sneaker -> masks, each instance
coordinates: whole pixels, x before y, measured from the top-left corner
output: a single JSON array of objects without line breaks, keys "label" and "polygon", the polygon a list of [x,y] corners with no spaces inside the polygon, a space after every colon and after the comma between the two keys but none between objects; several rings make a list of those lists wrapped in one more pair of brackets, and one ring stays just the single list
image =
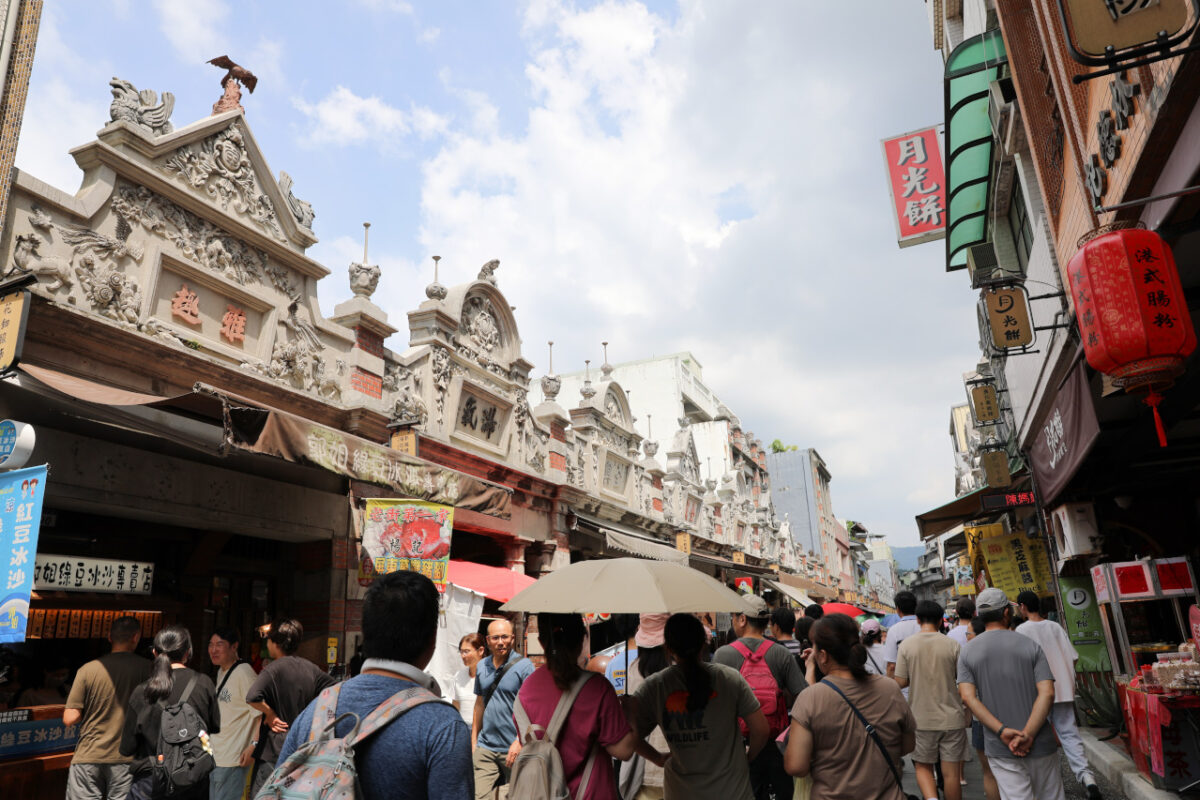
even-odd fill
[{"label": "sneaker", "polygon": [[1103,796],[1099,787],[1096,783],[1090,781],[1085,787],[1088,800],[1103,800]]}]

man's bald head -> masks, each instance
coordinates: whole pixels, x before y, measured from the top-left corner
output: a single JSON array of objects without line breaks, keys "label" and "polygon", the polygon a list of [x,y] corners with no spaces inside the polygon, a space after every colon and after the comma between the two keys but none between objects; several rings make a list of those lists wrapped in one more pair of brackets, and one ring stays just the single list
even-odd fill
[{"label": "man's bald head", "polygon": [[510,621],[503,619],[498,619],[491,622],[488,627],[487,645],[492,655],[494,665],[499,666],[507,660],[513,648],[514,642],[513,627]]}]

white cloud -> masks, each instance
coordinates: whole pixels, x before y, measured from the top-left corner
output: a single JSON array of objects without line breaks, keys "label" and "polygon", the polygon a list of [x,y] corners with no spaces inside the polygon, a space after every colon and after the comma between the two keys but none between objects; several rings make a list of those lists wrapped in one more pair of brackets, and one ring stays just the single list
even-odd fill
[{"label": "white cloud", "polygon": [[[903,542],[916,538],[912,517],[936,491],[934,476],[941,475],[945,499],[952,493],[952,463],[945,433],[948,405],[962,394],[955,377],[974,362],[971,301],[941,302],[955,289],[938,266],[938,247],[898,252],[892,239],[877,140],[905,126],[904,76],[868,73],[869,64],[832,72],[826,63],[846,61],[839,45],[822,39],[823,24],[804,9],[785,3],[753,16],[728,3],[689,0],[671,22],[628,0],[607,0],[585,10],[554,0],[534,0],[526,8],[522,27],[529,49],[525,74],[533,101],[523,131],[501,135],[493,102],[478,91],[444,84],[471,112],[451,127],[439,152],[423,165],[421,244],[443,255],[443,284],[469,280],[483,260],[501,258],[500,285],[515,306],[525,342],[557,341],[562,372],[599,355],[599,340],[608,339],[622,361],[690,348],[705,366],[706,380],[760,437],[819,448],[834,473],[837,510]],[[929,73],[931,108],[937,110],[937,70]]]},{"label": "white cloud", "polygon": [[437,135],[446,129],[446,120],[428,108],[414,105],[409,111],[404,111],[389,104],[377,96],[362,97],[343,86],[338,86],[318,102],[311,103],[299,97],[293,100],[294,107],[308,118],[309,125],[302,142],[308,146],[329,144],[336,145],[355,145],[372,143],[387,149],[394,148],[399,140],[413,133],[423,139]]},{"label": "white cloud", "polygon": [[180,59],[200,64],[210,59],[227,53],[230,38],[226,31],[231,7],[221,0],[190,0],[183,2],[176,0],[155,0],[154,6],[159,16],[160,29],[174,47]]},{"label": "white cloud", "polygon": [[418,41],[425,44],[433,44],[438,40],[441,34],[440,28],[434,27],[428,27],[421,30],[418,35]]},{"label": "white cloud", "polygon": [[286,86],[286,77],[283,69],[284,47],[283,43],[276,39],[261,37],[250,52],[246,62],[259,80],[263,81],[273,86],[281,87]]}]

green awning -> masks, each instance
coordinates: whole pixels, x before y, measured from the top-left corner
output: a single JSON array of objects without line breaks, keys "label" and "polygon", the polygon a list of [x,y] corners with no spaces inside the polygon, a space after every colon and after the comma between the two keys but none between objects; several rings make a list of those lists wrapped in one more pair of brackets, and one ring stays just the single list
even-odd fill
[{"label": "green awning", "polygon": [[947,272],[967,267],[967,248],[987,241],[987,215],[992,164],[993,135],[989,115],[989,84],[1000,77],[1007,60],[1004,44],[999,29],[993,29],[965,41],[949,55],[945,73],[945,120],[947,200],[947,231],[946,236]]}]

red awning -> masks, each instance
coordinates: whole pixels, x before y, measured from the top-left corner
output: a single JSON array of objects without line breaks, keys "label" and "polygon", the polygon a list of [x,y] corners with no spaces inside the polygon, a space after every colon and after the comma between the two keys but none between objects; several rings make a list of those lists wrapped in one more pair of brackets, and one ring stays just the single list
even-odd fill
[{"label": "red awning", "polygon": [[458,560],[450,560],[448,582],[460,587],[473,590],[499,602],[507,602],[520,591],[533,583],[536,579],[527,575],[507,569]]}]

